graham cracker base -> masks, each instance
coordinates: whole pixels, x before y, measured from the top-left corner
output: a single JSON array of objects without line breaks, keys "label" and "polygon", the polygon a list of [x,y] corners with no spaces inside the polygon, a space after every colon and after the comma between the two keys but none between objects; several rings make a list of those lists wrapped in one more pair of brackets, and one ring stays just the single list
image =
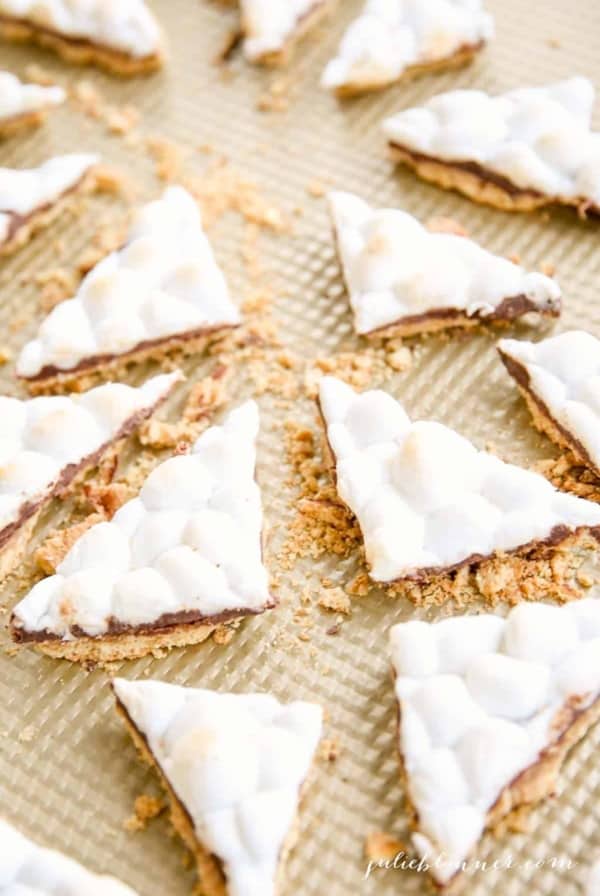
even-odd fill
[{"label": "graham cracker base", "polygon": [[[527,808],[531,809],[537,804],[555,793],[557,779],[562,766],[570,751],[585,735],[592,726],[600,720],[600,698],[596,698],[590,707],[578,714],[573,708],[569,709],[574,715],[574,719],[556,742],[544,750],[539,761],[530,766],[521,773],[502,791],[486,817],[486,831],[492,831],[502,823],[510,822],[510,817]],[[463,891],[465,887],[474,878],[466,873],[458,872],[445,884],[441,884],[430,875],[429,879],[437,891],[447,896],[454,896]],[[418,832],[418,811],[406,795],[412,830]],[[408,778],[404,765],[402,754],[400,752],[401,780],[406,794]]]},{"label": "graham cracker base", "polygon": [[163,49],[149,56],[137,58],[124,52],[82,39],[72,39],[18,18],[12,19],[3,16],[0,20],[0,37],[11,42],[30,42],[53,51],[66,62],[77,65],[95,65],[113,74],[125,77],[150,73],[162,67],[165,56]]},{"label": "graham cracker base", "polygon": [[458,69],[470,64],[479,53],[484,49],[486,42],[482,42],[475,45],[461,47],[450,55],[432,61],[417,63],[407,66],[398,77],[381,82],[369,80],[350,82],[334,89],[334,94],[341,99],[356,97],[369,92],[384,90],[395,84],[406,84],[420,77],[433,73]]},{"label": "graham cracker base", "polygon": [[[112,662],[143,657],[156,651],[200,644],[217,628],[217,624],[186,624],[171,626],[167,631],[153,633],[108,635],[97,637],[81,637],[73,640],[51,639],[43,641],[24,641],[22,646],[31,646],[37,651],[55,659],[64,659],[89,666],[105,665]],[[11,633],[14,639],[12,626]]]},{"label": "graham cracker base", "polygon": [[45,229],[72,206],[79,196],[94,192],[97,186],[96,173],[92,167],[83,177],[77,185],[67,191],[50,205],[31,214],[7,241],[0,244],[0,256],[12,254],[29,242],[39,231]]},{"label": "graham cracker base", "polygon": [[509,193],[497,184],[480,177],[475,173],[456,168],[442,161],[415,159],[411,154],[389,143],[389,153],[392,160],[408,167],[424,180],[448,190],[454,190],[481,204],[490,205],[501,210],[515,212],[530,211],[553,204],[560,204],[577,206],[578,202],[569,203],[556,197],[539,195],[526,191]]},{"label": "graham cracker base", "polygon": [[[170,816],[173,827],[195,859],[203,896],[229,896],[229,890],[221,861],[203,846],[197,837],[190,817],[153,755],[146,740],[133,723],[121,702],[116,697],[116,709],[124,723],[142,760],[156,772],[169,800]],[[299,833],[297,818],[292,825],[281,851],[275,888],[275,892],[279,893],[281,884],[284,878],[286,862],[297,841]],[[301,788],[300,803],[311,778],[311,773]]]},{"label": "graham cracker base", "polygon": [[286,65],[290,60],[298,44],[316,25],[333,12],[338,0],[324,0],[310,9],[280,50],[267,52],[252,60],[254,64],[262,65],[268,67],[278,67]]},{"label": "graham cracker base", "polygon": [[193,339],[186,339],[184,334],[166,338],[158,343],[101,361],[82,370],[65,370],[41,379],[19,378],[32,395],[59,394],[65,392],[83,392],[108,379],[125,382],[130,368],[149,360],[159,363],[166,360],[172,353],[179,352],[184,356],[204,352],[210,343],[232,327],[228,325]]},{"label": "graham cracker base", "polygon": [[503,319],[490,316],[470,316],[466,314],[432,318],[416,322],[398,322],[360,335],[369,340],[400,338],[405,338],[436,333],[449,329],[465,329],[475,327],[495,328],[495,329],[507,327],[520,317],[530,314],[535,314],[545,317],[559,318],[560,312],[555,312],[530,309],[523,314]]}]

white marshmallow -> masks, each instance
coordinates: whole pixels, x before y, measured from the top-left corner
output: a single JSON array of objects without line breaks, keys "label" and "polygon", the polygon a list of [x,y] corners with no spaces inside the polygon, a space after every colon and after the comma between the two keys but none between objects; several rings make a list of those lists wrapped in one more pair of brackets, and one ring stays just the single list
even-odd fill
[{"label": "white marshmallow", "polygon": [[407,789],[419,821],[414,841],[419,854],[435,859],[442,853],[447,859],[438,865],[431,863],[431,870],[439,884],[445,884],[471,853],[486,825],[487,814],[505,789],[563,735],[568,716],[564,711],[569,705],[585,710],[600,698],[600,599],[591,598],[558,607],[537,603],[520,604],[504,618],[489,614],[456,617],[435,623],[407,622],[390,628],[390,647],[400,714],[399,743],[407,778]]},{"label": "white marshmallow", "polygon": [[336,463],[338,494],[357,517],[363,536],[372,579],[388,582],[460,564],[473,556],[488,556],[497,551],[511,551],[550,536],[554,527],[562,524],[571,530],[600,526],[600,508],[597,504],[557,491],[543,476],[503,462],[486,452],[477,450],[469,441],[443,425],[431,421],[411,422],[399,404],[379,390],[357,394],[347,385],[331,377],[323,377],[320,386],[320,402],[329,441]]},{"label": "white marshmallow", "polygon": [[556,281],[540,273],[530,272],[506,259],[488,252],[470,239],[450,234],[430,232],[408,213],[390,209],[376,210],[353,194],[335,192],[328,195],[341,263],[353,312],[356,332],[363,335],[402,322],[403,318],[441,310],[461,310],[469,317],[480,316],[484,319],[494,314],[503,300],[523,296],[531,301],[539,312],[559,311],[561,292]]},{"label": "white marshmallow", "polygon": [[82,896],[85,892],[85,896],[138,896],[133,890],[113,877],[94,874],[76,861],[57,851],[44,848],[31,841],[2,819],[0,819],[0,896]]},{"label": "white marshmallow", "polygon": [[42,27],[52,29],[67,38],[84,39],[119,51],[123,51],[137,58],[153,55],[160,49],[162,41],[161,28],[144,0],[0,0],[0,13]]},{"label": "white marshmallow", "polygon": [[0,397],[0,494],[6,501],[0,505],[0,530],[16,521],[23,506],[30,502],[41,503],[47,498],[70,465],[79,465],[94,455],[116,437],[132,418],[145,418],[183,376],[178,372],[154,377],[138,388],[110,383],[77,395],[40,397],[22,401],[12,398]]},{"label": "white marshmallow", "polygon": [[510,339],[501,339],[498,344],[499,351],[525,368],[529,378],[528,389],[543,403],[552,418],[583,446],[596,470],[600,472],[600,340],[585,331],[568,331],[535,343]]},{"label": "white marshmallow", "polygon": [[452,56],[465,47],[473,47],[492,38],[494,33],[493,17],[485,11],[481,0],[465,3],[461,0],[367,0],[362,13],[351,23],[342,40],[336,57],[329,62],[320,81],[324,88],[333,90],[344,89],[359,90],[380,88],[400,79],[408,67],[433,64]]},{"label": "white marshmallow", "polygon": [[35,84],[26,84],[22,82],[13,74],[7,71],[0,71],[0,125],[4,121],[29,113],[42,111],[50,107],[62,104],[66,98],[66,92],[59,86],[43,86]]},{"label": "white marshmallow", "polygon": [[[107,354],[117,356],[134,350],[146,341],[165,340],[185,333],[237,325],[240,321],[239,311],[232,301],[223,275],[217,264],[202,226],[199,209],[191,195],[181,187],[169,187],[160,199],[150,203],[139,210],[124,248],[103,259],[84,279],[75,297],[58,304],[42,323],[35,338],[24,346],[17,362],[17,374],[22,377],[35,377],[46,366],[54,366],[63,371],[72,369],[83,360]],[[183,264],[192,275],[184,291],[177,278]]]},{"label": "white marshmallow", "polygon": [[600,136],[591,130],[591,116],[595,89],[590,81],[582,77],[575,77],[558,83],[545,86],[520,88],[495,97],[476,90],[456,90],[436,96],[421,107],[405,110],[383,122],[383,131],[389,142],[411,151],[448,162],[474,162],[491,172],[507,178],[516,188],[534,191],[567,203],[589,202],[600,207]]},{"label": "white marshmallow", "polygon": [[115,679],[114,686],[116,695],[140,733],[146,737],[155,761],[190,816],[198,841],[223,863],[229,896],[275,896],[280,853],[297,811],[301,788],[307,777],[322,730],[322,709],[315,704],[296,702],[284,705],[268,694],[235,694],[180,687],[155,681],[130,681]]},{"label": "white marshmallow", "polygon": [[249,61],[259,61],[263,56],[281,51],[289,39],[293,37],[296,30],[306,16],[311,14],[313,10],[324,2],[324,0],[240,0],[244,38],[244,54]]},{"label": "white marshmallow", "polygon": [[[47,632],[69,641],[76,627],[92,637],[107,633],[111,620],[126,626],[150,625],[166,614],[189,611],[208,617],[229,611],[260,611],[270,604],[267,572],[263,564],[261,548],[262,514],[260,491],[254,477],[259,409],[250,401],[229,414],[222,425],[212,427],[200,436],[189,455],[174,456],[154,469],[145,482],[138,497],[123,505],[109,523],[100,523],[86,531],[58,566],[56,575],[39,582],[14,609],[14,624],[27,632]],[[221,457],[228,458],[228,468],[222,468]],[[224,535],[226,543],[214,543]]]}]

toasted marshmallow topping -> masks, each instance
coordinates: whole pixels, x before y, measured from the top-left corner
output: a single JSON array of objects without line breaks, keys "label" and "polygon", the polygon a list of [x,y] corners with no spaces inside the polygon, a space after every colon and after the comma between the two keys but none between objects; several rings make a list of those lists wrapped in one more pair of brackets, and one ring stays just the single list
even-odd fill
[{"label": "toasted marshmallow topping", "polygon": [[320,383],[320,402],[330,446],[336,462],[338,494],[357,517],[363,536],[371,578],[383,582],[446,569],[472,558],[515,549],[549,537],[557,525],[573,531],[581,527],[600,527],[600,506],[558,491],[543,476],[503,462],[492,454],[477,450],[471,442],[442,424],[431,421],[412,422],[400,404],[384,391],[374,390],[359,395],[343,382],[325,376]]},{"label": "toasted marshmallow topping", "polygon": [[40,111],[52,106],[60,105],[65,101],[66,93],[60,86],[40,86],[36,84],[24,84],[14,75],[7,71],[0,71],[0,125],[5,120],[20,116],[26,113]]},{"label": "toasted marshmallow topping", "polygon": [[161,29],[144,0],[0,0],[0,14],[24,21],[32,25],[57,32],[66,38],[82,39],[139,57],[151,56],[161,48]]},{"label": "toasted marshmallow topping", "polygon": [[335,192],[328,195],[340,257],[354,315],[356,332],[366,334],[401,321],[406,317],[444,309],[462,309],[467,316],[487,316],[494,313],[503,300],[523,296],[531,300],[541,311],[558,310],[560,306],[560,289],[556,282],[540,273],[531,273],[505,259],[490,253],[468,238],[444,233],[431,233],[405,211],[389,209],[375,210],[353,194]]},{"label": "toasted marshmallow topping", "polygon": [[116,679],[113,686],[116,694],[136,728],[145,738],[157,764],[191,818],[197,838],[205,848],[223,863],[228,896],[275,896],[280,854],[297,812],[301,788],[308,775],[322,731],[322,709],[315,704],[300,702],[282,704],[269,694],[233,694],[176,686],[156,681],[130,681]]},{"label": "toasted marshmallow topping", "polygon": [[92,457],[115,438],[133,419],[145,417],[169,392],[182,375],[178,372],[154,377],[138,388],[112,382],[78,395],[38,397],[26,401],[0,395],[0,531],[17,521],[25,504],[42,502],[46,498],[72,465],[76,467]]},{"label": "toasted marshmallow topping", "polygon": [[456,617],[432,624],[415,620],[394,626],[390,632],[391,657],[396,676],[395,689],[400,708],[400,746],[410,800],[418,814],[418,832],[412,837],[419,853],[433,860],[443,857],[439,865],[430,862],[432,873],[440,884],[447,883],[470,853],[486,826],[486,815],[501,794],[521,772],[538,761],[547,749],[557,742],[574,719],[569,715],[584,710],[600,697],[600,599],[587,598],[561,607],[526,602],[513,609],[505,619],[490,614]]},{"label": "toasted marshmallow topping", "polygon": [[94,874],[72,859],[59,852],[41,847],[24,836],[5,821],[0,818],[0,896],[84,896],[138,896],[133,890],[113,877]]},{"label": "toasted marshmallow topping", "polygon": [[383,130],[389,141],[412,151],[446,161],[473,162],[485,169],[505,177],[515,186],[567,201],[584,200],[600,206],[600,133],[591,132],[591,117],[594,100],[594,87],[586,78],[576,77],[552,85],[522,88],[494,97],[477,90],[458,90],[435,96],[423,106],[408,109],[384,121]]},{"label": "toasted marshmallow topping", "polygon": [[399,79],[409,66],[431,64],[453,56],[460,49],[473,46],[490,39],[494,32],[493,17],[484,11],[481,0],[373,0],[367,0],[362,14],[350,25],[343,38],[337,56],[330,61],[323,74],[322,86],[328,89],[348,88],[361,90],[383,87]]},{"label": "toasted marshmallow topping", "polygon": [[501,352],[524,367],[529,377],[528,389],[545,405],[553,419],[572,435],[584,448],[596,468],[600,471],[600,340],[583,331],[569,331],[535,343],[510,339],[501,339],[497,345]]},{"label": "toasted marshmallow topping", "polygon": [[245,35],[244,52],[247,59],[251,61],[257,61],[263,56],[281,51],[287,42],[291,38],[304,17],[325,0],[240,0],[243,30]]},{"label": "toasted marshmallow topping", "polygon": [[71,154],[52,158],[35,169],[18,169],[0,168],[0,242],[7,239],[13,215],[26,216],[43,207],[52,204],[73,187],[77,185],[87,172],[99,161],[99,157],[92,154]]},{"label": "toasted marshmallow topping", "polygon": [[89,636],[101,636],[109,630],[111,620],[130,627],[152,624],[167,614],[195,611],[207,618],[231,610],[260,611],[270,604],[267,572],[262,562],[261,546],[262,514],[260,491],[254,477],[259,412],[254,402],[248,402],[229,414],[222,426],[212,426],[199,437],[190,454],[174,456],[153,469],[137,497],[121,507],[110,522],[101,522],[85,532],[58,566],[56,574],[40,581],[14,609],[13,625],[28,632],[43,632],[72,641],[79,629]]},{"label": "toasted marshmallow topping", "polygon": [[17,374],[22,377],[34,377],[48,365],[67,372],[85,359],[104,355],[117,356],[133,350],[146,341],[165,340],[184,333],[239,324],[239,311],[230,298],[227,285],[203,230],[198,206],[190,194],[182,187],[169,187],[161,198],[142,207],[132,225],[126,245],[121,250],[111,253],[95,266],[83,280],[75,297],[56,305],[40,326],[37,337],[24,346],[17,363]]}]

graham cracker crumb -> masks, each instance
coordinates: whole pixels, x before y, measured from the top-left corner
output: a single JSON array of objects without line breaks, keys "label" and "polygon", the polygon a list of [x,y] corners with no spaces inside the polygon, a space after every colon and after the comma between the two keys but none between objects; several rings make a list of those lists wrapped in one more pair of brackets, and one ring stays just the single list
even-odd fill
[{"label": "graham cracker crumb", "polygon": [[121,136],[127,135],[139,124],[141,117],[138,109],[132,105],[116,106],[106,100],[99,88],[87,80],[79,80],[70,89],[70,97],[84,114],[89,117],[102,122],[106,127],[109,133]]},{"label": "graham cracker crumb", "polygon": [[97,263],[109,253],[118,249],[125,243],[127,224],[122,221],[116,224],[112,221],[103,225],[96,232],[87,246],[78,258],[76,266],[79,274],[83,275],[90,271]]},{"label": "graham cracker crumb", "polygon": [[123,828],[130,833],[138,832],[144,830],[150,821],[154,819],[166,809],[166,804],[164,800],[148,795],[143,794],[136,798],[134,804],[134,813],[123,822]]},{"label": "graham cracker crumb", "polygon": [[32,725],[28,725],[20,731],[18,736],[18,740],[23,743],[30,743],[35,737],[37,733],[36,728]]},{"label": "graham cracker crumb", "polygon": [[238,213],[249,223],[276,233],[286,232],[288,226],[282,213],[274,204],[263,197],[256,183],[234,166],[224,157],[219,157],[210,163],[201,176],[185,175],[180,182],[195,196],[201,207],[204,225],[209,227],[225,214],[232,211]]},{"label": "graham cracker crumb", "polygon": [[238,628],[238,624],[219,625],[212,633],[212,640],[219,646],[226,646],[231,642]]},{"label": "graham cracker crumb", "polygon": [[41,287],[40,300],[40,309],[47,313],[58,304],[68,298],[74,295],[77,287],[78,279],[74,273],[63,268],[57,267],[36,274],[34,278],[34,282]]},{"label": "graham cracker crumb", "polygon": [[323,760],[330,762],[337,760],[340,750],[339,740],[334,737],[332,738],[325,738],[321,741],[320,748],[320,755]]},{"label": "graham cracker crumb", "polygon": [[53,86],[58,83],[53,75],[41,66],[37,64],[28,64],[25,69],[25,77],[27,82],[37,84],[41,86]]},{"label": "graham cracker crumb", "polygon": [[349,597],[341,587],[324,590],[320,596],[318,602],[319,606],[326,610],[347,615],[351,615],[351,602]]},{"label": "graham cracker crumb", "polygon": [[321,181],[317,180],[312,180],[307,186],[307,190],[308,194],[315,198],[321,198],[326,195],[327,189]]},{"label": "graham cracker crumb", "polygon": [[411,368],[413,360],[413,356],[411,350],[406,346],[394,342],[386,344],[386,363],[394,370],[400,372],[405,372]]},{"label": "graham cracker crumb", "polygon": [[279,556],[279,561],[284,568],[290,568],[301,556],[316,559],[326,553],[332,553],[339,556],[347,556],[361,544],[360,530],[352,514],[339,499],[335,488],[328,478],[326,462],[318,455],[314,432],[289,420],[286,424],[285,441],[286,456],[293,472],[290,484],[296,486],[298,496],[294,502],[295,514],[288,528],[288,535]]},{"label": "graham cracker crumb", "polygon": [[185,154],[183,147],[173,141],[161,136],[153,136],[146,139],[146,147],[155,162],[155,172],[157,177],[161,180],[171,183],[178,179],[182,171]]},{"label": "graham cracker crumb", "polygon": [[259,98],[257,102],[257,107],[260,111],[267,112],[284,112],[289,108],[290,100],[290,93],[293,86],[293,81],[288,77],[281,77],[272,81],[265,92]]},{"label": "graham cracker crumb", "polygon": [[97,523],[104,521],[105,515],[95,512],[82,521],[49,535],[34,553],[34,561],[40,570],[46,575],[53,575],[57,568],[73,545],[87,530]]},{"label": "graham cracker crumb", "polygon": [[138,432],[139,441],[143,445],[157,449],[172,448],[182,443],[192,443],[208,425],[212,414],[229,399],[230,368],[218,361],[210,374],[192,386],[180,418],[175,424],[151,418],[144,422]]},{"label": "graham cracker crumb", "polygon": [[128,483],[120,482],[112,482],[105,484],[97,483],[88,483],[84,486],[83,493],[87,501],[96,512],[105,518],[110,520],[121,506],[134,496],[134,491]]},{"label": "graham cracker crumb", "polygon": [[535,469],[547,478],[559,491],[566,491],[580,497],[600,503],[600,481],[593,471],[584,466],[571,454],[567,452],[557,458],[542,461],[535,465]]},{"label": "graham cracker crumb", "polygon": [[3,345],[0,349],[0,365],[3,365],[11,361],[13,357],[13,353],[11,349]]},{"label": "graham cracker crumb", "polygon": [[106,165],[97,165],[94,170],[97,191],[113,195],[117,195],[123,193],[126,189],[128,183],[124,174],[112,166]]},{"label": "graham cracker crumb", "polygon": [[370,860],[389,860],[394,859],[396,855],[407,851],[406,845],[397,838],[384,832],[373,832],[368,834],[365,840],[365,857]]}]

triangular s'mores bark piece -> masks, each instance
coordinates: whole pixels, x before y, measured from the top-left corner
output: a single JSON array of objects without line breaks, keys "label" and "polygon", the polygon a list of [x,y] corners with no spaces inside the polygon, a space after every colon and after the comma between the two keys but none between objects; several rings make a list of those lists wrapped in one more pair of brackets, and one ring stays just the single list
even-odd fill
[{"label": "triangular s'mores bark piece", "polygon": [[71,385],[96,373],[117,372],[131,363],[162,356],[173,349],[199,350],[216,334],[238,325],[241,319],[203,229],[199,209],[191,195],[182,187],[169,187],[161,197],[138,210],[124,247],[108,255],[84,278],[75,297],[59,303],[42,323],[35,338],[24,346],[17,363],[17,373],[33,391],[45,391]]},{"label": "triangular s'mores bark piece", "polygon": [[19,560],[35,525],[39,512],[51,499],[97,463],[106,451],[132,432],[156,410],[183,376],[179,372],[154,377],[138,388],[112,382],[73,397],[52,396],[23,400],[0,395],[0,576],[6,576]]},{"label": "triangular s'mores bark piece", "polygon": [[55,850],[44,848],[27,838],[6,821],[0,818],[0,896],[78,896],[137,896],[136,892],[112,876],[95,874],[74,860]]},{"label": "triangular s'mores bark piece", "polygon": [[510,339],[499,340],[498,347],[500,356],[509,373],[515,380],[528,405],[536,428],[548,435],[558,445],[571,451],[578,461],[600,476],[600,340],[585,331],[569,331],[535,343]]},{"label": "triangular s'mores bark piece", "polygon": [[361,15],[351,23],[343,38],[336,57],[330,61],[323,74],[322,86],[344,96],[383,88],[395,82],[406,80],[420,74],[467,64],[494,34],[493,17],[485,11],[481,0],[466,4],[460,0],[368,0]]},{"label": "triangular s'mores bark piece", "polygon": [[478,90],[457,90],[435,96],[423,106],[407,109],[384,121],[383,128],[393,158],[414,170],[419,176],[444,188],[457,190],[475,201],[511,211],[526,211],[550,204],[574,206],[583,214],[600,210],[600,133],[590,130],[595,88],[588,79],[577,77],[545,86],[520,88],[495,97]]},{"label": "triangular s'mores bark piece", "polygon": [[50,109],[55,106],[62,104],[66,98],[66,92],[59,86],[43,86],[23,83],[14,75],[7,71],[0,71],[0,137],[8,136],[23,129],[35,126],[41,123]]},{"label": "triangular s'mores bark piece", "polygon": [[162,66],[165,57],[164,38],[161,28],[144,0],[48,0],[0,0],[0,36],[8,40],[33,42],[54,51],[65,61],[76,64],[94,64],[119,75],[127,76],[150,72]]},{"label": "triangular s'mores bark piece", "polygon": [[40,581],[14,609],[10,628],[14,641],[31,645],[47,655],[88,663],[105,662],[144,655],[156,649],[195,644],[205,640],[218,624],[265,611],[276,605],[269,593],[268,575],[262,561],[262,511],[260,491],[254,476],[259,419],[256,403],[250,401],[231,412],[222,425],[209,428],[197,440],[190,453],[172,457],[153,470],[142,487],[139,496],[123,505],[109,522],[99,523],[87,530],[57,567],[56,574]]},{"label": "triangular s'mores bark piece", "polygon": [[431,233],[409,214],[398,209],[374,209],[356,195],[336,192],[328,194],[336,240],[358,334],[377,337],[397,335],[405,336],[448,328],[476,325],[481,322],[504,323],[532,312],[555,317],[560,313],[560,289],[556,281],[540,273],[529,272],[506,259],[487,251],[469,238],[448,233]]},{"label": "triangular s'mores bark piece", "polygon": [[331,10],[336,0],[240,0],[244,56],[251,62],[267,65],[278,65],[286,63],[299,40]]},{"label": "triangular s'mores bark piece", "polygon": [[118,709],[143,758],[157,769],[170,798],[173,825],[196,858],[202,891],[207,896],[276,896],[279,892],[287,856],[297,837],[296,818],[302,793],[309,777],[322,729],[322,709],[317,705],[299,701],[283,704],[269,694],[233,694],[171,685],[157,681],[129,681],[117,678],[113,683]]},{"label": "triangular s'mores bark piece", "polygon": [[340,497],[356,516],[362,532],[371,579],[384,584],[405,580],[423,581],[502,552],[525,554],[540,546],[555,546],[587,530],[600,540],[600,506],[558,491],[542,476],[507,463],[475,446],[450,428],[433,421],[411,421],[399,402],[383,391],[375,390],[360,394],[333,377],[323,377],[320,386],[320,405]]},{"label": "triangular s'mores bark piece", "polygon": [[28,242],[35,233],[49,225],[68,207],[74,195],[94,190],[96,184],[95,167],[99,160],[98,156],[91,154],[69,154],[52,158],[35,169],[20,169],[0,168],[0,255],[10,254]]},{"label": "triangular s'mores bark piece", "polygon": [[399,750],[405,787],[414,820],[413,845],[427,863],[437,885],[444,893],[457,892],[470,876],[460,873],[474,860],[473,851],[485,830],[494,828],[506,815],[525,805],[531,805],[553,793],[558,772],[569,751],[600,717],[600,600],[589,597],[560,607],[539,603],[522,603],[504,618],[488,615],[454,617],[435,623],[412,621],[394,626],[389,635],[399,714]]}]

